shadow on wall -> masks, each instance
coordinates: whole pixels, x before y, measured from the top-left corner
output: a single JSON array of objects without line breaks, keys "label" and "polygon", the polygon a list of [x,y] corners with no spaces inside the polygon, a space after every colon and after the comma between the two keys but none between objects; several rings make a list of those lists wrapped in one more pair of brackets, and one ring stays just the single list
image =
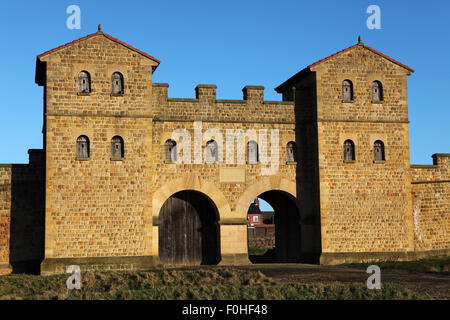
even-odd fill
[{"label": "shadow on wall", "polygon": [[45,175],[44,154],[44,150],[29,150],[30,164],[26,165],[13,165],[11,176],[11,213],[10,236],[10,263],[14,273],[40,274],[40,265],[44,258],[45,194]]},{"label": "shadow on wall", "polygon": [[316,73],[312,72],[308,69],[304,69],[300,78],[290,87],[286,87],[286,95],[295,101],[295,111],[297,154],[298,164],[296,170],[297,197],[300,201],[301,231],[301,241],[302,263],[320,264],[320,257],[322,252],[321,233],[320,196],[318,142],[317,101]]}]

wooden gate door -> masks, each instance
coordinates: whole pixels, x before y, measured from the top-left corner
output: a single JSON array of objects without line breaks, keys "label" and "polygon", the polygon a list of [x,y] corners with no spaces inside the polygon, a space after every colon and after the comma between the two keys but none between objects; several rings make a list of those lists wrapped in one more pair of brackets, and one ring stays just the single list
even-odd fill
[{"label": "wooden gate door", "polygon": [[202,261],[202,245],[201,222],[199,213],[192,203],[194,203],[189,192],[184,192],[171,196],[165,203],[161,209],[160,216],[161,223],[159,229],[159,251],[160,261],[167,265],[200,265]]}]

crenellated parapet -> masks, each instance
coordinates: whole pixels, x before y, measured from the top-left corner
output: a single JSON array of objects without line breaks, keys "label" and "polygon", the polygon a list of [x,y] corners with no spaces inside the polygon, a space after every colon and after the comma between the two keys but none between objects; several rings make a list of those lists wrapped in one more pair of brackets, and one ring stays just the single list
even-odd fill
[{"label": "crenellated parapet", "polygon": [[433,165],[411,165],[412,183],[420,183],[443,182],[450,182],[450,154],[446,153],[441,153],[432,155],[433,161]]},{"label": "crenellated parapet", "polygon": [[438,254],[446,254],[445,249],[447,252],[450,247],[449,235],[450,225],[450,154],[433,154],[433,165],[411,165],[412,187],[412,196],[414,228],[415,251],[434,251]]},{"label": "crenellated parapet", "polygon": [[165,83],[153,83],[154,104],[154,116],[155,120],[205,121],[212,122],[262,123],[279,123],[294,124],[294,101],[264,101],[264,86],[247,86],[243,88],[243,100],[221,99],[217,99],[216,92],[218,86],[209,84],[200,84],[195,89],[195,98],[168,98],[168,91],[169,85]]}]

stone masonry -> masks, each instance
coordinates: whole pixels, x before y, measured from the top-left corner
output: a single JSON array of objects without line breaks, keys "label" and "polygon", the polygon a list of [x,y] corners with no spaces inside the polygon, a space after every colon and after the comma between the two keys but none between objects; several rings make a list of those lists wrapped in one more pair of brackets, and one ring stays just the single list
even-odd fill
[{"label": "stone masonry", "polygon": [[[63,272],[68,265],[77,264],[84,270],[142,269],[164,265],[160,260],[159,231],[164,222],[159,215],[167,200],[182,191],[197,192],[217,209],[220,264],[249,264],[247,249],[247,211],[252,201],[259,196],[272,203],[280,218],[289,206],[299,218],[278,223],[278,241],[284,245],[291,241],[283,250],[297,252],[288,255],[297,262],[332,264],[347,262],[412,259],[417,257],[448,254],[450,247],[450,155],[436,153],[433,166],[411,166],[409,156],[409,127],[406,77],[414,70],[361,43],[353,46],[309,66],[276,88],[284,101],[264,101],[264,86],[245,86],[242,100],[217,100],[215,85],[197,85],[195,99],[168,98],[169,84],[152,82],[153,74],[160,64],[159,60],[100,31],[37,56],[36,83],[44,88],[44,150],[30,150],[30,165],[0,165],[0,273],[25,270],[45,274]],[[227,132],[246,132],[242,141],[244,148],[250,140],[258,141],[258,153],[278,162],[277,170],[271,174],[261,174],[270,164],[260,160],[255,164],[247,163],[247,149],[239,154],[236,144],[228,145]],[[193,142],[182,152],[191,155],[192,161],[183,163],[166,161],[165,144],[178,129],[189,133]],[[195,163],[195,157],[204,154],[209,139],[224,143],[217,163]],[[89,158],[77,158],[76,140],[83,135],[89,139]],[[117,135],[123,140],[123,158],[111,157],[111,141]],[[118,71],[123,77],[123,93],[111,93],[112,75]],[[86,70],[90,76],[90,92],[79,92],[79,73]],[[341,83],[347,79],[353,83],[353,100],[344,102]],[[383,101],[372,101],[371,85],[376,80],[383,85]],[[354,142],[355,160],[344,161],[343,146],[348,139]],[[384,161],[374,161],[374,141],[384,142]],[[287,161],[287,144],[296,142],[296,161]],[[268,132],[268,145],[262,143],[264,129]],[[201,125],[201,141],[196,141],[195,133]],[[271,141],[276,130],[280,139]],[[299,239],[290,236],[292,232],[300,234]]]}]

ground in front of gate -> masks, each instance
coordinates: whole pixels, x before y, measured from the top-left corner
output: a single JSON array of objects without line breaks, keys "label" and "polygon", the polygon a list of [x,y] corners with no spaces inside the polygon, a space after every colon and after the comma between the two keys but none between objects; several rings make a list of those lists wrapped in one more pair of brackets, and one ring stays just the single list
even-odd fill
[{"label": "ground in front of gate", "polygon": [[450,257],[410,262],[380,263],[382,288],[378,290],[367,290],[366,282],[369,275],[365,272],[368,265],[363,264],[343,266],[320,266],[293,264],[259,264],[237,267],[213,267],[207,266],[163,269],[129,272],[82,272],[82,289],[70,291],[66,286],[67,275],[37,276],[20,274],[0,276],[0,300],[23,299],[42,299],[46,300],[81,299],[89,300],[96,299],[201,299],[228,300],[242,299],[247,300],[262,299],[275,300],[288,299],[418,299],[450,299]]}]

